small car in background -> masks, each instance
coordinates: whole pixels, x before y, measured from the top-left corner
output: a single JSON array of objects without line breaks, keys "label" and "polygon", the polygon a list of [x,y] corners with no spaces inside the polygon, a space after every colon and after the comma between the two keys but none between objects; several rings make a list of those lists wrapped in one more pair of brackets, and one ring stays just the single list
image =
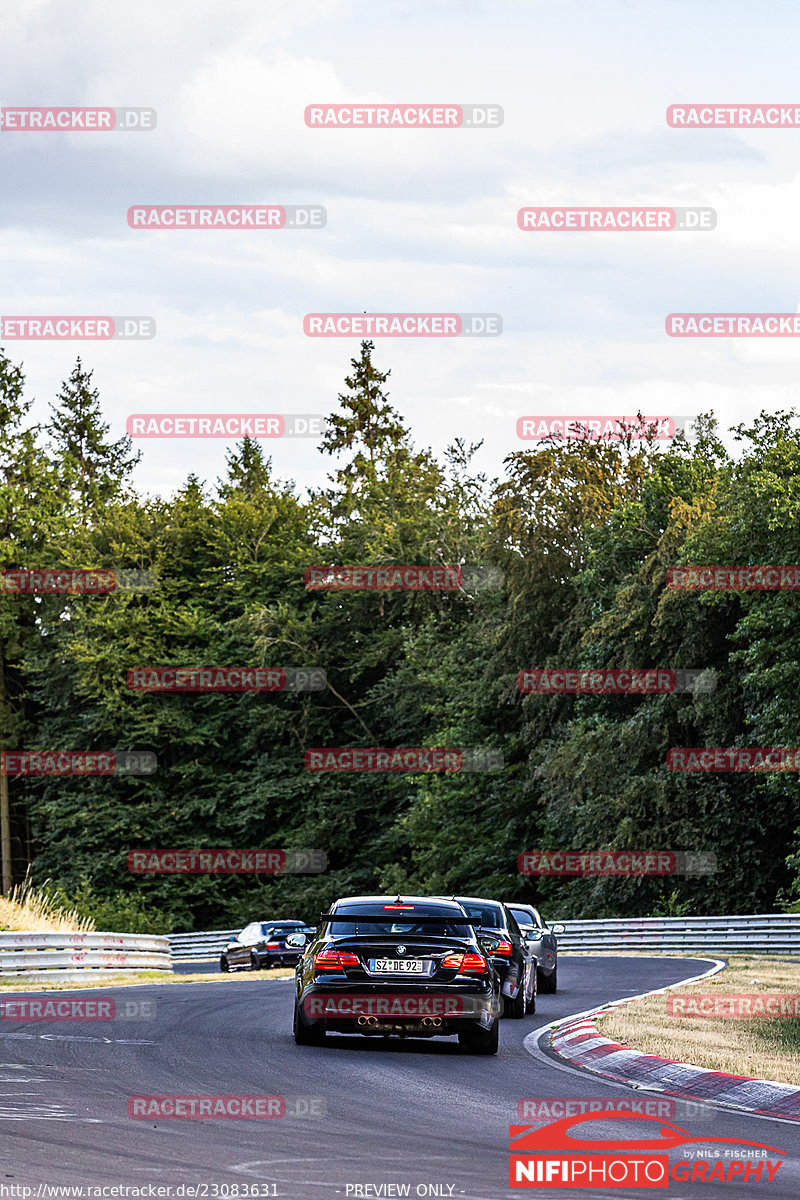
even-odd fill
[{"label": "small car in background", "polygon": [[252,922],[230,940],[220,956],[220,969],[224,972],[239,969],[259,970],[270,967],[296,964],[302,951],[285,941],[291,933],[302,933],[309,937],[314,934],[315,928],[299,920],[278,920],[269,922]]},{"label": "small car in background", "polygon": [[527,939],[537,959],[538,990],[544,994],[552,994],[557,992],[557,936],[565,933],[565,926],[559,922],[549,927],[536,908],[530,905],[511,901],[507,906],[514,916],[521,930]]},{"label": "small car in background", "polygon": [[492,946],[489,952],[491,961],[500,978],[503,997],[503,1015],[518,1019],[536,1011],[537,979],[537,961],[534,950],[520,929],[510,909],[501,902],[482,898],[455,896],[451,898],[461,905],[473,923],[477,923],[476,932],[482,945]]}]

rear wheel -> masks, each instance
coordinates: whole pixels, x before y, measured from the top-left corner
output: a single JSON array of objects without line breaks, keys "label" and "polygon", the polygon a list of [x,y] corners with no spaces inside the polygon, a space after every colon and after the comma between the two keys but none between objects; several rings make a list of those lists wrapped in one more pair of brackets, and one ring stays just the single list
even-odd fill
[{"label": "rear wheel", "polygon": [[487,1031],[481,1029],[471,1028],[458,1033],[459,1044],[469,1053],[483,1055],[492,1055],[497,1054],[499,1046],[499,1020],[495,1019],[491,1030]]},{"label": "rear wheel", "polygon": [[526,1002],[525,985],[523,980],[513,1000],[510,1000],[506,997],[505,1003],[507,1007],[503,1014],[515,1019],[520,1019],[524,1017],[526,1010]]},{"label": "rear wheel", "polygon": [[557,965],[550,975],[539,974],[538,983],[539,990],[543,993],[550,994],[556,993],[557,989]]},{"label": "rear wheel", "polygon": [[293,1024],[293,1032],[296,1045],[317,1046],[324,1044],[325,1039],[325,1030],[323,1025],[318,1024],[308,1027],[302,1021],[296,1000],[295,1002]]},{"label": "rear wheel", "polygon": [[260,960],[258,956],[255,952],[251,952],[250,961],[250,965],[252,970],[256,971],[261,969],[262,965]]},{"label": "rear wheel", "polygon": [[223,972],[229,972],[230,968],[227,958],[223,953],[220,958],[220,970]]},{"label": "rear wheel", "polygon": [[536,1005],[538,985],[538,972],[535,968],[532,972],[532,990],[527,1005],[527,1013],[530,1014],[535,1013],[536,1009]]}]

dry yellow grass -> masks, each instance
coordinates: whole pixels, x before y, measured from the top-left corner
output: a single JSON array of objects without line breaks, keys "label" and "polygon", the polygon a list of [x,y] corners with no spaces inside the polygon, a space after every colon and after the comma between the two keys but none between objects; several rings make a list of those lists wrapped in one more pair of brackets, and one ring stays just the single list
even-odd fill
[{"label": "dry yellow grass", "polygon": [[800,994],[800,964],[775,958],[735,955],[730,957],[728,968],[716,976],[686,987],[676,987],[663,994],[625,1003],[597,1021],[597,1027],[603,1036],[642,1052],[733,1074],[772,1080],[800,1086],[800,1018],[693,1018],[668,1015],[667,996],[775,993]]},{"label": "dry yellow grass", "polygon": [[75,912],[62,910],[44,894],[38,891],[27,880],[11,889],[7,897],[0,897],[0,929],[7,931],[32,932],[93,932],[96,926],[92,920],[79,917]]}]

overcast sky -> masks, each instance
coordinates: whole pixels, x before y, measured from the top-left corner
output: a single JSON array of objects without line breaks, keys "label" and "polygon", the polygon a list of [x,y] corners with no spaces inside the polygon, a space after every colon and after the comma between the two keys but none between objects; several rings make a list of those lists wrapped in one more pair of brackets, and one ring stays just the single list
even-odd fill
[{"label": "overcast sky", "polygon": [[[696,413],[713,407],[725,425],[795,403],[800,340],[671,339],[664,330],[670,311],[795,312],[800,295],[794,259],[800,240],[800,130],[669,129],[664,110],[677,102],[800,102],[798,5],[774,0],[764,9],[730,0],[434,2],[140,0],[133,6],[98,0],[2,0],[3,106],[151,106],[159,113],[155,132],[0,132],[0,314],[150,314],[158,325],[155,339],[128,343],[5,341],[4,350],[24,367],[40,418],[79,354],[91,369],[116,436],[131,412],[331,412],[360,338],[313,339],[303,333],[303,315],[312,312],[497,312],[505,329],[497,338],[376,339],[376,365],[391,370],[390,399],[409,422],[416,444],[440,452],[454,436],[486,440],[478,464],[491,475],[516,448],[516,417],[532,414]],[[516,227],[521,205],[711,205],[719,216],[714,232],[524,233]],[[309,103],[424,102],[501,104],[505,123],[493,129],[310,129],[303,122]],[[324,204],[329,221],[323,230],[138,230],[126,225],[130,204]],[[147,440],[136,480],[141,488],[168,494],[193,470],[212,482],[223,468],[225,441]],[[312,440],[265,441],[279,475],[303,486],[320,485],[329,466]]]}]

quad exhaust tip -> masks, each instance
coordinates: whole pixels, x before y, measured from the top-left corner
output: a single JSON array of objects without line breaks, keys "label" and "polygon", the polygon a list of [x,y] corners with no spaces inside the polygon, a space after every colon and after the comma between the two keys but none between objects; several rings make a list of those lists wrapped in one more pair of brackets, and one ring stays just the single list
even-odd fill
[{"label": "quad exhaust tip", "polygon": [[[406,1026],[392,1023],[382,1022],[375,1015],[367,1016],[362,1015],[357,1018],[357,1026],[363,1029],[375,1030],[379,1029],[398,1033],[402,1036],[410,1029],[416,1027],[417,1023],[407,1028]],[[417,1026],[428,1029],[440,1029],[444,1023],[442,1017],[422,1017]]]}]

